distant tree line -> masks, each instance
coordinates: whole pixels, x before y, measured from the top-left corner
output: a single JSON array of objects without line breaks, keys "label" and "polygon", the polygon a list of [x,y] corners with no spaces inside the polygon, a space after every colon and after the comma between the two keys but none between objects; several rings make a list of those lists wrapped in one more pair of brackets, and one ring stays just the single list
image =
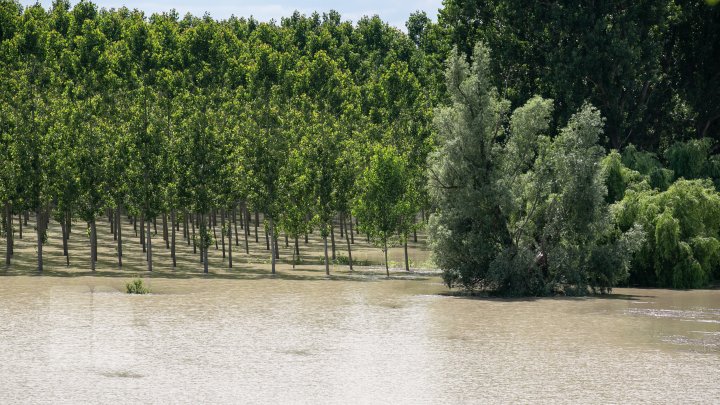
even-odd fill
[{"label": "distant tree line", "polygon": [[[720,129],[720,8],[698,0],[580,2],[444,1],[436,23],[419,11],[408,17],[406,34],[374,16],[350,23],[335,12],[307,16],[296,13],[275,23],[235,17],[221,21],[168,12],[147,16],[133,9],[100,9],[92,3],[56,0],[48,10],[39,5],[23,8],[16,1],[0,0],[0,196],[6,264],[12,263],[16,217],[33,213],[36,219],[38,270],[42,271],[46,226],[52,220],[61,224],[64,247],[75,219],[87,222],[92,269],[98,257],[96,221],[106,215],[115,235],[122,215],[137,223],[150,271],[153,263],[150,225],[161,217],[167,229],[162,237],[175,258],[175,229],[198,229],[191,237],[208,272],[207,249],[218,238],[215,225],[219,213],[221,241],[239,236],[229,230],[240,222],[247,243],[251,215],[263,215],[274,272],[279,232],[296,240],[315,228],[324,240],[326,270],[329,274],[328,243],[335,247],[334,223],[359,226],[382,250],[405,242],[428,219],[433,253],[447,284],[511,295],[583,294],[625,284],[683,288],[704,286],[720,278],[720,157],[717,153]],[[116,236],[118,265],[122,265],[122,234]],[[351,242],[346,240],[351,267]]]}]

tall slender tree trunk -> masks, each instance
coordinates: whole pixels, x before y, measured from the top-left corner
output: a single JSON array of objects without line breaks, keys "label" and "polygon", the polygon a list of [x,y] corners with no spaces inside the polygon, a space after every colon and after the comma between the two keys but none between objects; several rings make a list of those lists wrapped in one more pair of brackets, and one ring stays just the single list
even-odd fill
[{"label": "tall slender tree trunk", "polygon": [[142,249],[142,253],[146,253],[145,231],[145,221],[144,214],[140,214],[140,237]]},{"label": "tall slender tree trunk", "polygon": [[67,216],[66,221],[67,239],[69,240],[71,235],[72,227],[72,214],[70,210],[68,210],[66,214]]},{"label": "tall slender tree trunk", "polygon": [[[234,225],[235,238],[235,242],[236,246],[239,246],[238,230],[237,217],[237,205],[236,203],[233,207],[232,217],[232,221]],[[244,227],[242,223],[241,224],[241,228],[244,232]],[[241,215],[241,221],[242,219],[242,213]]]},{"label": "tall slender tree trunk", "polygon": [[193,250],[193,254],[195,254],[197,253],[196,249],[196,245],[195,230],[195,219],[193,216],[190,220],[192,228],[192,235],[191,235]]},{"label": "tall slender tree trunk", "polygon": [[329,265],[328,246],[328,239],[326,235],[323,235],[324,249],[324,257],[325,265],[326,275],[330,275]]},{"label": "tall slender tree trunk", "polygon": [[277,233],[275,229],[273,229],[273,233],[272,242],[274,246],[275,255],[276,259],[279,259],[280,257],[279,252],[278,237]]},{"label": "tall slender tree trunk", "polygon": [[[272,246],[271,253],[271,271],[273,275],[276,273],[276,258],[275,254],[274,249],[275,244],[274,243],[270,246]],[[273,218],[271,215],[269,218],[269,223],[270,233],[273,233],[274,229],[274,225]],[[267,237],[267,233],[266,231],[266,235]]]},{"label": "tall slender tree trunk", "polygon": [[70,265],[69,248],[69,244],[68,242],[70,238],[71,228],[72,215],[71,215],[70,211],[67,211],[65,215],[67,216],[63,220],[65,223],[65,233],[64,238],[65,236],[66,256],[66,265],[68,266]]},{"label": "tall slender tree trunk", "polygon": [[60,221],[62,237],[63,252],[63,256],[67,257],[68,253],[68,250],[66,234],[66,225],[63,217]]},{"label": "tall slender tree trunk", "polygon": [[[228,223],[227,231],[228,243],[228,268],[232,268],[233,264],[232,253],[232,237],[233,231],[232,224]],[[235,212],[235,208],[233,208],[233,212],[232,217],[233,221],[236,217]],[[237,224],[235,221],[235,231],[237,231]]]},{"label": "tall slender tree trunk", "polygon": [[23,240],[23,225],[22,214],[18,212],[19,233],[19,239]]},{"label": "tall slender tree trunk", "polygon": [[122,208],[122,204],[118,205],[116,226],[117,236],[117,243],[118,267],[122,267],[123,248],[122,241],[122,227],[121,218]]},{"label": "tall slender tree trunk", "polygon": [[334,232],[334,221],[331,220],[330,225],[331,244],[332,252],[332,261],[336,260],[336,246]]},{"label": "tall slender tree trunk", "polygon": [[294,248],[293,263],[293,269],[295,268],[295,264],[297,259],[298,259],[300,254],[299,247],[299,237],[296,235],[295,234],[294,240],[294,244],[295,244]]},{"label": "tall slender tree trunk", "polygon": [[97,244],[98,236],[96,222],[95,220],[95,230],[93,234],[93,243],[95,247],[93,259],[96,263],[98,260],[98,242]]},{"label": "tall slender tree trunk", "polygon": [[95,272],[96,268],[96,252],[97,246],[95,242],[96,228],[96,223],[94,218],[90,223],[91,233],[90,237],[91,253],[91,268],[92,272]]},{"label": "tall slender tree trunk", "polygon": [[266,224],[265,230],[266,248],[266,250],[271,250],[270,242],[269,231],[268,227]]},{"label": "tall slender tree trunk", "polygon": [[215,248],[217,251],[219,247],[218,243],[218,240],[216,230],[217,224],[216,217],[216,213],[213,209],[213,211],[210,217],[209,221],[211,225],[213,233],[215,244]]},{"label": "tall slender tree trunk", "polygon": [[45,221],[44,222],[43,216],[42,209],[38,208],[36,211],[36,221],[37,243],[37,269],[39,273],[43,271],[43,234],[44,234],[43,230]]},{"label": "tall slender tree trunk", "polygon": [[385,238],[384,243],[384,249],[383,249],[385,261],[386,273],[386,274],[389,279],[390,275],[389,273],[388,256],[387,241],[386,239],[388,238]]},{"label": "tall slender tree trunk", "polygon": [[171,226],[172,229],[171,234],[171,256],[173,264],[173,268],[177,267],[176,260],[176,229],[175,222],[176,224],[175,210],[173,209],[170,214]]},{"label": "tall slender tree trunk", "polygon": [[340,223],[339,222],[340,237],[341,239],[344,238],[345,226],[344,215],[343,213],[339,213],[339,217]]},{"label": "tall slender tree trunk", "polygon": [[166,249],[170,249],[169,231],[168,226],[168,217],[166,212],[163,212],[163,237],[166,244]]},{"label": "tall slender tree trunk", "polygon": [[404,251],[405,265],[406,271],[410,271],[409,261],[408,252],[408,235],[405,235],[404,240]]},{"label": "tall slender tree trunk", "polygon": [[255,234],[255,242],[258,243],[259,243],[258,232],[259,216],[259,212],[257,211],[255,211],[255,230],[254,228]]},{"label": "tall slender tree trunk", "polygon": [[245,225],[244,230],[245,248],[246,254],[250,255],[249,254],[249,240],[250,232],[249,228],[250,224],[249,212],[247,207],[244,203],[243,205],[243,209]]},{"label": "tall slender tree trunk", "polygon": [[225,209],[221,210],[221,235],[222,253],[222,257],[225,258],[226,257],[225,240],[225,231],[226,233],[225,226]]},{"label": "tall slender tree trunk", "polygon": [[113,238],[116,242],[118,235],[118,230],[122,225],[119,205],[117,209],[117,210],[113,211],[114,221]]},{"label": "tall slender tree trunk", "polygon": [[208,251],[210,246],[207,242],[208,236],[207,226],[205,223],[205,214],[200,214],[200,252],[203,257],[203,271],[206,275],[208,272]]},{"label": "tall slender tree trunk", "polygon": [[[349,267],[350,271],[353,271],[353,265],[352,252],[350,239],[351,231],[349,233],[346,228],[345,235],[345,237],[348,251]],[[343,215],[342,220],[343,226],[345,222],[345,218]],[[352,219],[349,221],[352,222]]]},{"label": "tall slender tree trunk", "polygon": [[11,259],[13,239],[12,218],[12,212],[11,205],[8,201],[5,204],[5,208],[6,232],[7,230],[6,238],[6,242],[5,263],[8,267],[11,263]]},{"label": "tall slender tree trunk", "polygon": [[203,270],[205,274],[209,273],[208,257],[208,253],[209,247],[207,243],[207,234],[208,236],[207,227],[205,221],[205,215],[200,213],[201,217],[200,224],[201,222],[201,252],[203,256]]},{"label": "tall slender tree trunk", "polygon": [[[147,253],[148,271],[151,272],[153,267],[152,264],[153,260],[152,255],[152,237],[150,227],[151,223],[150,219],[147,223]],[[152,221],[155,223],[156,225],[156,221]]]},{"label": "tall slender tree trunk", "polygon": [[350,240],[351,244],[354,244],[354,240],[353,223],[353,219],[351,214],[350,216],[349,224],[349,228]]},{"label": "tall slender tree trunk", "polygon": [[285,246],[286,248],[289,247],[289,241],[287,232],[284,233],[285,241]]}]

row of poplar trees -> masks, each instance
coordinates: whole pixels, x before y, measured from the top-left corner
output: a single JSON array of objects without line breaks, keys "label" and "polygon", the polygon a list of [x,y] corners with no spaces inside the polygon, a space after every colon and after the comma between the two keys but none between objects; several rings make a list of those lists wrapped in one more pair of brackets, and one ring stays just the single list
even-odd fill
[{"label": "row of poplar trees", "polygon": [[[436,98],[432,60],[405,34],[374,17],[345,23],[337,13],[306,16],[297,13],[279,22],[260,23],[253,19],[233,18],[222,21],[168,12],[149,16],[125,8],[106,10],[84,0],[72,6],[66,0],[56,0],[48,10],[39,5],[24,8],[14,1],[1,0],[0,8],[0,196],[8,266],[13,252],[13,217],[30,212],[36,220],[38,270],[43,270],[43,252],[49,221],[60,223],[65,253],[73,219],[88,223],[93,271],[97,260],[97,225],[104,214],[116,225],[126,213],[138,222],[146,244],[148,269],[152,271],[151,223],[161,216],[172,231],[172,257],[175,264],[175,230],[179,222],[196,224],[204,271],[208,272],[207,250],[212,240],[209,225],[216,212],[245,224],[245,245],[251,212],[262,213],[272,240],[282,231],[295,238],[315,227],[325,241],[325,265],[328,272],[327,243],[333,221],[359,219],[359,225],[386,251],[391,237],[406,238],[426,200],[423,193],[424,165],[432,143],[429,136],[430,111]],[[117,242],[117,259],[122,266],[122,233]],[[277,256],[276,243],[270,243],[273,273]]]}]

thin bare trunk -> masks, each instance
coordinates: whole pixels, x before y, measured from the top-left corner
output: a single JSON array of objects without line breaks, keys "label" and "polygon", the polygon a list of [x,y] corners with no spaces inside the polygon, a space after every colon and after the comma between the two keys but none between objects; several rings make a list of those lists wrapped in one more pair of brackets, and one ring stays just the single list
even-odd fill
[{"label": "thin bare trunk", "polygon": [[190,220],[192,228],[192,235],[191,235],[193,250],[193,254],[196,254],[197,252],[196,247],[195,228],[195,220],[194,216],[190,218]]},{"label": "thin bare trunk", "polygon": [[200,219],[201,227],[201,253],[203,256],[203,270],[206,275],[209,271],[208,258],[208,253],[209,247],[207,243],[207,234],[208,236],[207,228],[205,222],[205,215],[201,213],[201,221]]},{"label": "thin bare trunk", "polygon": [[[276,260],[275,251],[274,253],[275,247],[274,249],[275,244],[274,243],[270,246],[272,246],[271,253],[271,268],[272,274],[276,274]],[[270,216],[269,219],[269,223],[270,233],[274,233],[274,224],[272,216]],[[267,236],[267,231],[266,233],[266,238]]]},{"label": "thin bare trunk", "polygon": [[[345,237],[348,251],[349,267],[350,271],[353,271],[353,265],[352,252],[350,239],[351,231],[349,233],[346,229],[345,233]],[[342,224],[344,228],[345,218],[343,215],[342,220]],[[352,219],[350,222],[352,223]]]},{"label": "thin bare trunk", "polygon": [[[228,268],[232,268],[233,264],[232,257],[232,238],[233,230],[231,226],[231,224],[228,224],[227,230],[228,244]],[[233,221],[236,217],[235,212],[235,209],[233,209],[233,215],[232,213]],[[237,231],[237,224],[235,221],[235,231]]]},{"label": "thin bare trunk", "polygon": [[200,243],[200,250],[203,255],[203,271],[206,275],[208,272],[208,253],[209,247],[207,242],[208,236],[207,226],[205,224],[205,215],[200,213],[200,238],[203,240]]},{"label": "thin bare trunk", "polygon": [[173,268],[177,267],[176,260],[176,228],[175,224],[176,224],[175,210],[173,209],[170,214],[171,226],[172,230],[171,231],[171,243],[170,247],[171,251],[171,256],[173,264]]},{"label": "thin bare trunk", "polygon": [[245,246],[246,254],[249,254],[249,237],[250,233],[249,226],[250,223],[249,212],[246,205],[243,204],[243,209],[245,225],[244,230],[245,241]]},{"label": "thin bare trunk", "polygon": [[166,249],[170,249],[169,231],[168,226],[168,220],[167,213],[163,211],[163,236],[164,240],[166,243]]},{"label": "thin bare trunk", "polygon": [[[152,273],[152,261],[153,263],[152,254],[152,237],[150,227],[150,223],[151,221],[147,221],[147,253],[148,271]],[[156,225],[156,220],[152,222],[155,222],[155,227]]]},{"label": "thin bare trunk", "polygon": [[255,242],[258,243],[259,243],[258,233],[259,215],[258,211],[255,211],[255,225],[254,223],[255,229]]},{"label": "thin bare trunk", "polygon": [[353,226],[353,222],[352,215],[350,215],[349,225],[349,229],[350,239],[351,244],[354,244],[354,237]]},{"label": "thin bare trunk", "polygon": [[91,232],[90,238],[91,252],[91,269],[94,273],[96,269],[96,252],[97,246],[95,242],[96,228],[96,224],[94,219],[93,219],[90,224]]},{"label": "thin bare trunk", "polygon": [[[235,242],[236,246],[239,246],[238,230],[237,217],[237,204],[233,206],[232,221],[234,225],[235,238]],[[242,223],[241,222],[241,229],[245,230],[244,229],[244,227]],[[242,216],[241,214],[241,218],[242,220]]]},{"label": "thin bare trunk", "polygon": [[146,253],[145,232],[145,223],[144,214],[141,214],[140,219],[140,239],[142,247],[142,253]]},{"label": "thin bare trunk", "polygon": [[334,221],[331,220],[330,225],[331,244],[332,252],[332,261],[336,260],[336,246],[334,232]]},{"label": "thin bare trunk", "polygon": [[[326,229],[323,233],[324,249],[324,255],[325,263],[326,275],[330,275],[329,267],[328,246],[327,234]],[[327,224],[324,225],[327,226]]]},{"label": "thin bare trunk", "polygon": [[385,239],[384,244],[384,250],[383,248],[385,261],[386,273],[388,278],[390,277],[389,270],[388,259],[388,255],[387,242]]},{"label": "thin bare trunk", "polygon": [[410,271],[409,263],[408,250],[408,235],[405,235],[404,240],[404,249],[405,265],[406,271]]},{"label": "thin bare trunk", "polygon": [[225,258],[226,257],[225,242],[225,209],[221,210],[221,235],[222,253],[222,257]]},{"label": "thin bare trunk", "polygon": [[122,208],[122,204],[118,205],[116,226],[117,236],[117,245],[118,267],[122,267],[123,248],[122,241],[122,227],[121,218]]},{"label": "thin bare trunk", "polygon": [[41,209],[37,209],[36,214],[36,221],[37,243],[37,269],[39,273],[43,271],[43,233],[44,223],[43,214]]}]

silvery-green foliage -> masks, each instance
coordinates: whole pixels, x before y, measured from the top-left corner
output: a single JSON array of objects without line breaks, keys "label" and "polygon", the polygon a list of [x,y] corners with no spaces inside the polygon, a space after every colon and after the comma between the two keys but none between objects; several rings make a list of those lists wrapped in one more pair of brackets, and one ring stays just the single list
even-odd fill
[{"label": "silvery-green foliage", "polygon": [[499,99],[488,78],[488,50],[481,44],[477,44],[471,64],[466,62],[464,56],[455,53],[449,58],[446,78],[451,105],[437,110],[434,121],[440,146],[429,158],[429,193],[437,209],[430,222],[432,244],[438,265],[445,270],[459,273],[461,283],[469,290],[483,285],[488,267],[502,248],[509,240],[506,223],[500,208],[503,192],[498,183],[500,174],[495,143],[503,131],[503,123],[508,107],[508,102]]}]

